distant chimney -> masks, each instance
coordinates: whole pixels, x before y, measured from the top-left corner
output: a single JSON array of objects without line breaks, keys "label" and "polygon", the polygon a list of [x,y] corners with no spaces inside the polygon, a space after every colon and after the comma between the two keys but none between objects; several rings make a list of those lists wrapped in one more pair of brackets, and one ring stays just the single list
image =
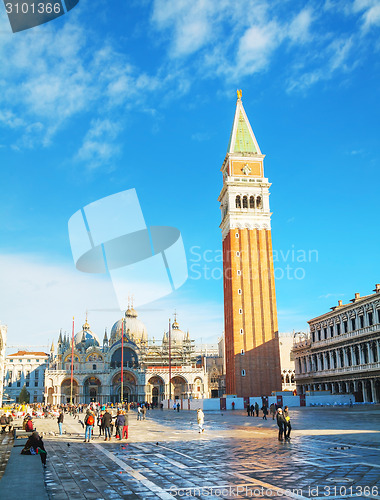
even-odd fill
[{"label": "distant chimney", "polygon": [[373,291],[377,293],[380,293],[380,284],[376,284],[375,287],[375,289]]},{"label": "distant chimney", "polygon": [[360,293],[355,293],[355,300],[360,298]]},{"label": "distant chimney", "polygon": [[338,306],[342,306],[342,300],[338,300]]}]

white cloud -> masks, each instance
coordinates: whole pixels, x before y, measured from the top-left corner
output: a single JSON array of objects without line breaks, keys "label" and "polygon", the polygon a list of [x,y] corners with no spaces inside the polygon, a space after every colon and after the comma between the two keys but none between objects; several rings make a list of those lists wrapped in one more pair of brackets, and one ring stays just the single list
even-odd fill
[{"label": "white cloud", "polygon": [[313,12],[311,8],[307,7],[297,14],[291,22],[289,26],[288,37],[294,42],[305,42],[309,40],[311,36],[310,29],[313,19]]}]

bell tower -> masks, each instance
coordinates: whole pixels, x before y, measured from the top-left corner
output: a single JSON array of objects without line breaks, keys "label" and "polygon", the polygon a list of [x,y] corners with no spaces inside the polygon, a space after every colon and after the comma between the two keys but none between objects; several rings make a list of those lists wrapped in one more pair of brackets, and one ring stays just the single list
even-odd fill
[{"label": "bell tower", "polygon": [[223,245],[224,297],[226,375],[226,394],[236,394],[240,397],[270,395],[272,391],[281,391],[280,361],[271,232],[271,214],[269,204],[269,190],[270,184],[264,174],[264,159],[244,109],[242,101],[242,93],[239,89],[234,120],[226,156],[221,169],[223,176],[223,185],[219,198],[222,215],[221,225]]}]

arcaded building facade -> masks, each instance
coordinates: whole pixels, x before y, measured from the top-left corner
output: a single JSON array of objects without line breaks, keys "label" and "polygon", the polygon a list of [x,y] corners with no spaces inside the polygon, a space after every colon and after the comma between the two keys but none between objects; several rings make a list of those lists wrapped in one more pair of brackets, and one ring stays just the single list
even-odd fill
[{"label": "arcaded building facade", "polygon": [[[105,332],[102,343],[92,330],[86,319],[81,331],[76,334],[74,340],[73,385],[73,403],[88,403],[93,401],[118,403],[121,399],[122,375],[121,365],[122,357],[122,333],[123,335],[123,400],[141,402],[146,401],[158,404],[171,395],[171,399],[202,398],[209,396],[205,368],[198,363],[194,348],[194,343],[189,334],[182,331],[177,321],[173,321],[170,338],[171,380],[169,380],[169,335],[167,331],[161,340],[149,339],[145,325],[138,318],[137,312],[132,307],[127,310],[123,319],[114,324],[109,335]],[[53,346],[49,368],[45,374],[45,401],[54,404],[71,402],[71,371],[72,345],[69,336],[60,334],[56,351]]]},{"label": "arcaded building facade", "polygon": [[223,185],[219,198],[222,215],[223,265],[226,376],[226,393],[242,397],[270,395],[272,391],[281,391],[280,359],[271,231],[271,215],[269,203],[269,192],[270,184],[264,173],[264,159],[242,104],[241,92],[239,90],[234,120],[226,156],[221,169],[223,176]]},{"label": "arcaded building facade", "polygon": [[293,351],[295,359],[297,392],[301,394],[310,391],[328,390],[334,393],[353,393],[357,402],[380,402],[380,285],[376,284],[373,294],[362,297],[357,292],[349,304],[343,304],[341,300],[331,311],[309,321],[310,333],[298,339],[294,344]]}]

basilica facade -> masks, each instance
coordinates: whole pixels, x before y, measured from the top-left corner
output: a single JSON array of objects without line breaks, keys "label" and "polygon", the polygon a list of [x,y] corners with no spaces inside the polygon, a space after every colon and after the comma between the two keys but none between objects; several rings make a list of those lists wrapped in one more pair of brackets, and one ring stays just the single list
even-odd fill
[{"label": "basilica facade", "polygon": [[[72,344],[70,338],[60,332],[56,350],[52,344],[48,369],[45,372],[45,402],[52,404],[70,403],[72,397],[74,403],[88,403],[95,401],[102,403],[116,403],[121,401],[148,402],[158,404],[165,399],[208,398],[207,378],[204,365],[199,361],[195,352],[194,343],[189,334],[180,329],[177,320],[173,322],[171,332],[164,332],[162,340],[149,339],[144,323],[138,319],[138,313],[131,307],[126,312],[124,318],[114,324],[109,335],[105,332],[102,342],[91,330],[87,317],[81,331],[74,336],[73,387],[71,387]],[[169,359],[171,359],[171,367],[169,370]]]}]

